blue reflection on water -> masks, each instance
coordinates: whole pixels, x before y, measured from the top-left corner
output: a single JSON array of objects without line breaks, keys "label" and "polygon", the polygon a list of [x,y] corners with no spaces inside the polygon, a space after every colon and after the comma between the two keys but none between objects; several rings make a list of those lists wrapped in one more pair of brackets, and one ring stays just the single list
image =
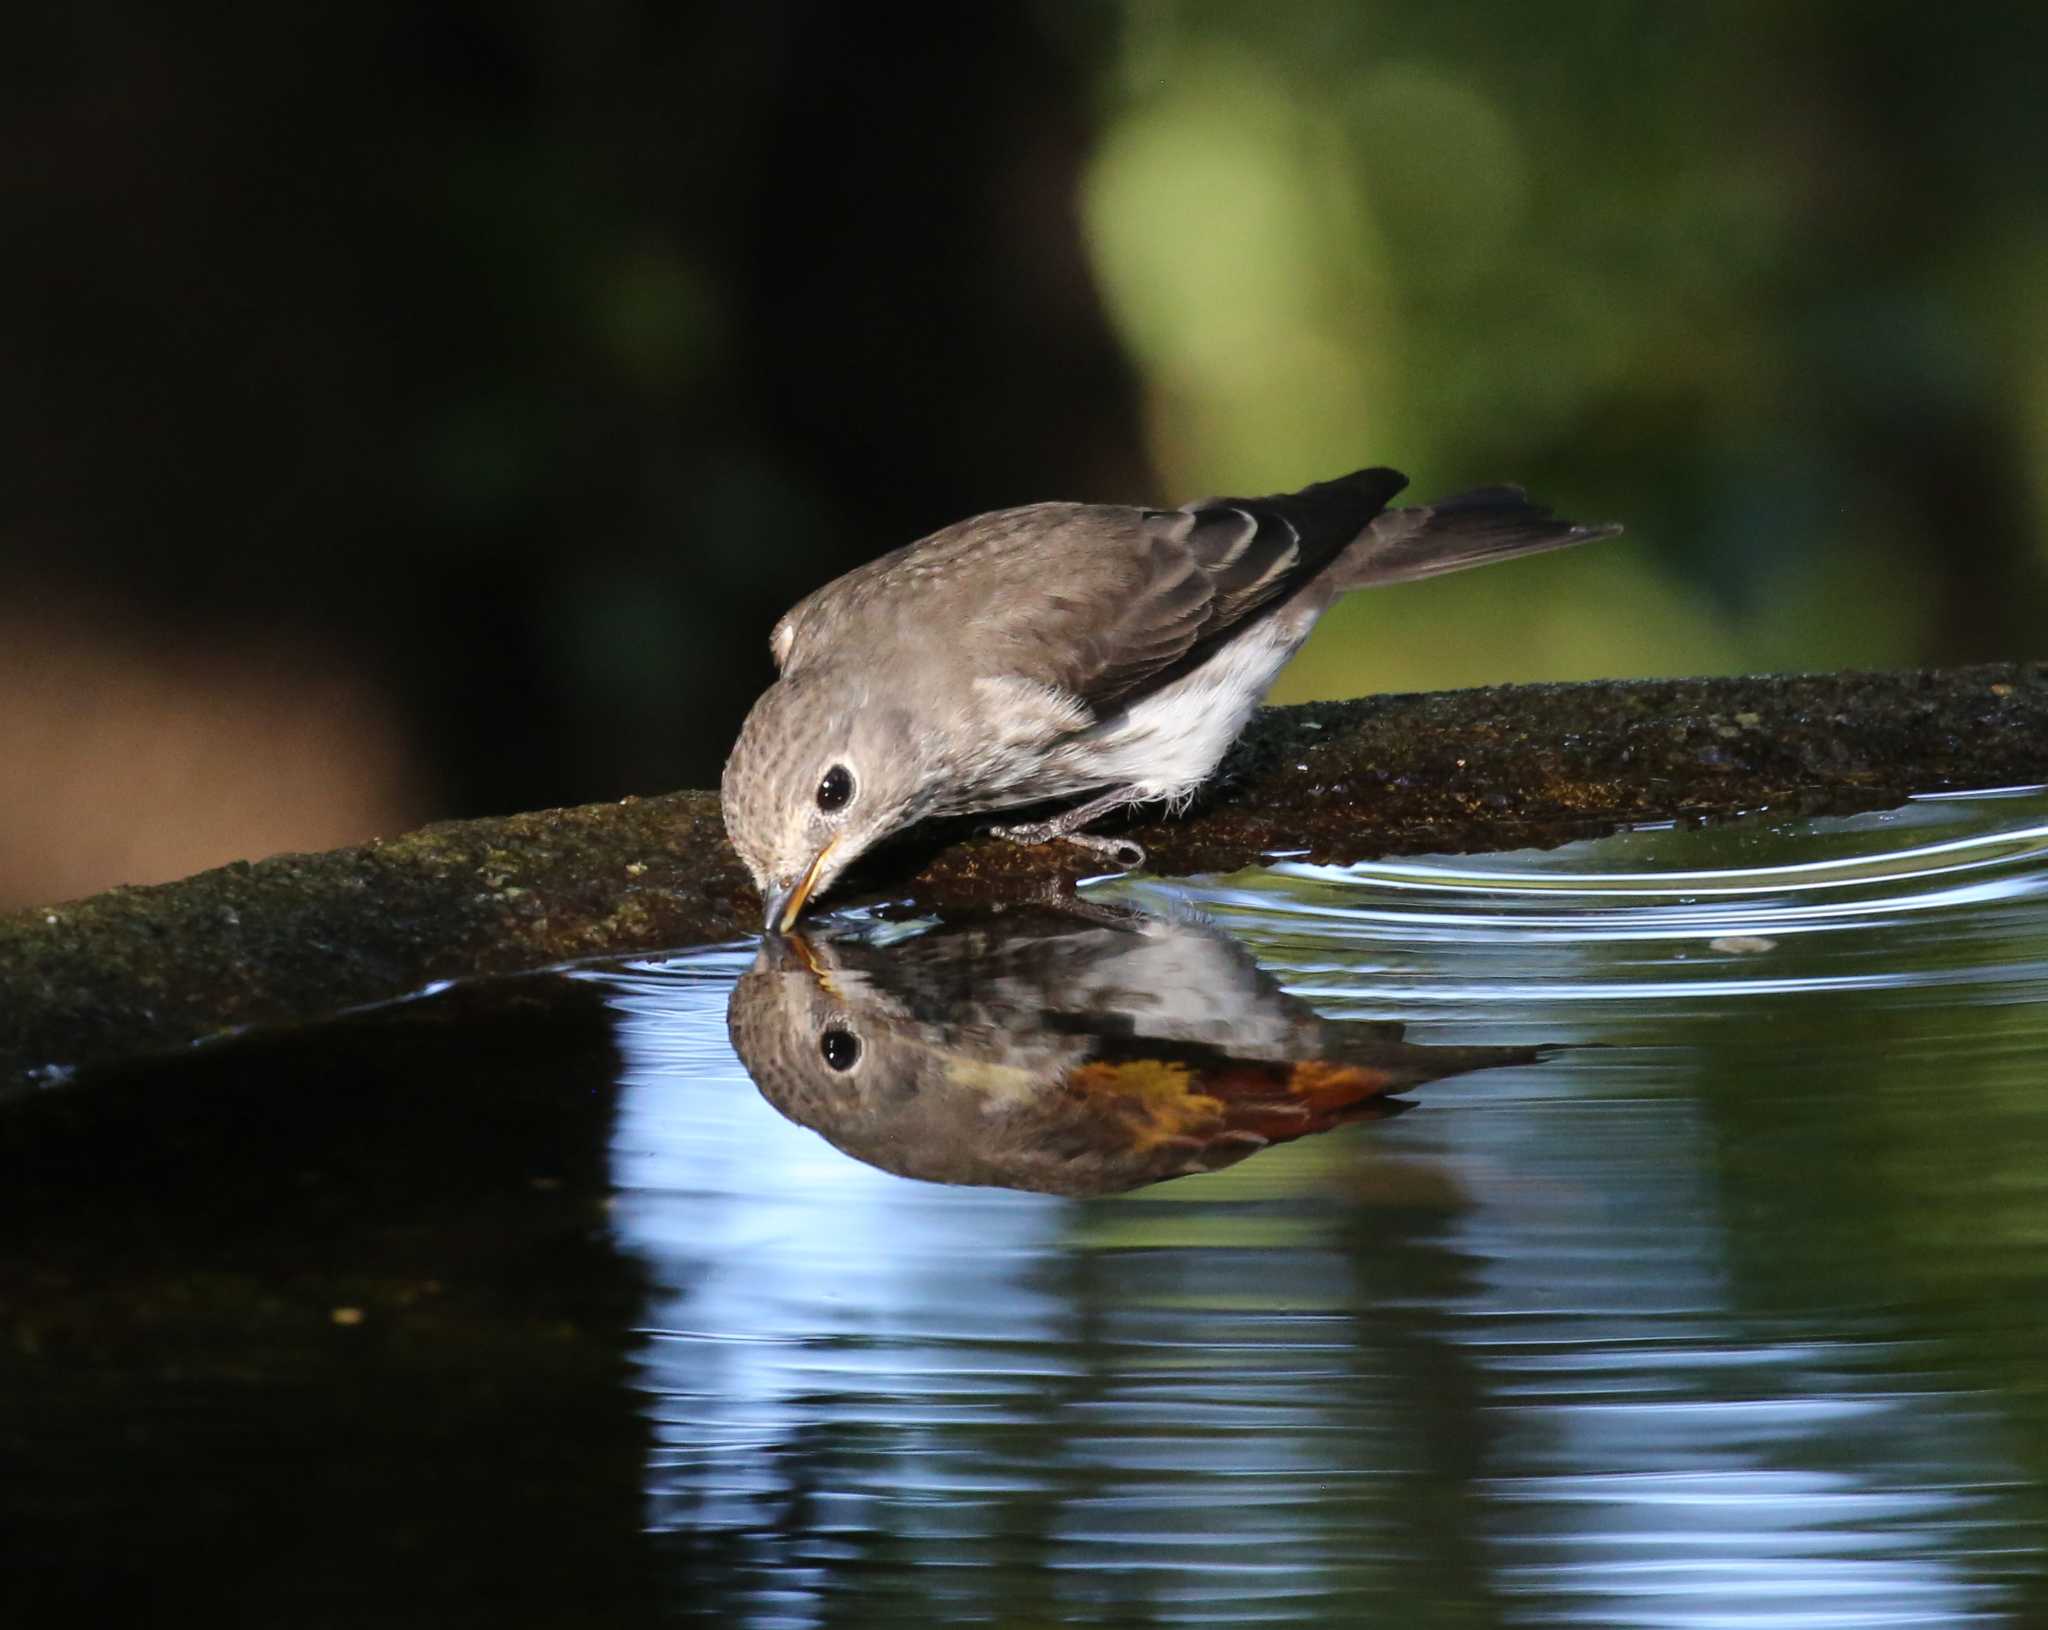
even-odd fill
[{"label": "blue reflection on water", "polygon": [[[1882,1194],[1858,1192],[1833,1140],[1844,1126],[1925,1128],[1912,1107],[1930,1086],[1977,1085],[1980,1109],[2046,1154],[2039,1115],[2000,1096],[2009,1073],[2039,1069],[2048,983],[2048,803],[2036,795],[1927,803],[1866,821],[1635,834],[1549,853],[1338,870],[1293,866],[1197,886],[1131,882],[1102,892],[1153,904],[1192,897],[1298,993],[1345,1017],[1427,1019],[1433,1041],[1579,1043],[1549,1062],[1428,1088],[1423,1113],[1265,1152],[1240,1167],[1088,1202],[912,1183],[862,1166],[768,1108],[726,1043],[724,1005],[751,947],[605,975],[626,1063],[616,1153],[618,1234],[663,1288],[647,1314],[640,1373],[660,1445],[648,1471],[649,1524],[676,1536],[722,1531],[749,1559],[716,1612],[751,1625],[884,1621],[912,1602],[925,1616],[1245,1624],[1459,1611],[1474,1621],[1674,1626],[1937,1625],[2005,1615],[2040,1550],[2036,1473],[2010,1446],[2029,1429],[1971,1351],[2020,1313],[1951,1310],[1892,1284],[1879,1234],[1897,1221]],[[2008,1289],[2048,1290],[2048,1243],[2016,1244],[1959,1184],[1950,1229],[1985,1231]],[[1917,1006],[1942,1018],[1939,1031],[1895,1033]],[[1933,1171],[1971,1157],[1962,1143],[1926,1150]],[[1900,1065],[1939,1056],[1939,1081]]]}]

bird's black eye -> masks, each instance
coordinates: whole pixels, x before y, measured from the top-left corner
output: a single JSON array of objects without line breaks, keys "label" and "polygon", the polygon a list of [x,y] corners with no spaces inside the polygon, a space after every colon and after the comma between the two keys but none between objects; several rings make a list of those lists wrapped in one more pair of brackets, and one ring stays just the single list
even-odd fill
[{"label": "bird's black eye", "polygon": [[842,1073],[853,1068],[859,1060],[862,1048],[859,1037],[852,1031],[835,1026],[824,1030],[819,1038],[820,1053],[828,1067],[836,1073]]},{"label": "bird's black eye", "polygon": [[832,813],[844,808],[853,797],[855,787],[853,775],[844,765],[834,764],[825,772],[817,788],[816,803],[823,812]]}]

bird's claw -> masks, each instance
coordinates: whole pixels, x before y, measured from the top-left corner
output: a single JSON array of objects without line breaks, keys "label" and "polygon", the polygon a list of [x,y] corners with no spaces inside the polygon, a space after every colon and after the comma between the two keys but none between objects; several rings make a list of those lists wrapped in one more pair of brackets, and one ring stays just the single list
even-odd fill
[{"label": "bird's claw", "polygon": [[1131,839],[1119,837],[1106,837],[1082,833],[1063,834],[1065,841],[1101,855],[1126,870],[1142,867],[1146,861],[1146,849]]},{"label": "bird's claw", "polygon": [[1053,841],[1063,841],[1102,856],[1123,869],[1135,869],[1144,865],[1147,856],[1144,848],[1132,839],[1061,830],[1056,821],[992,827],[991,834],[1019,844],[1032,845]]}]

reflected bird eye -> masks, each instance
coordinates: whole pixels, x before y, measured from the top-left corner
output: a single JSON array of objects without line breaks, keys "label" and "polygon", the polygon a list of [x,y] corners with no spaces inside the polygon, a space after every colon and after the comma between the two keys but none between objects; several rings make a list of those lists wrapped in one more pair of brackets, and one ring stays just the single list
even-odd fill
[{"label": "reflected bird eye", "polygon": [[819,1045],[822,1057],[831,1070],[842,1073],[850,1069],[858,1062],[861,1052],[861,1043],[857,1035],[846,1029],[836,1027],[826,1029],[821,1036]]}]

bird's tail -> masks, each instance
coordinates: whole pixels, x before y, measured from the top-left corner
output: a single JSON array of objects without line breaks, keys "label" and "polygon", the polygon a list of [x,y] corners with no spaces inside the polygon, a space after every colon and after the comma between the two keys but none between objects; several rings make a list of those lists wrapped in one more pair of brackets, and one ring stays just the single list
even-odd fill
[{"label": "bird's tail", "polygon": [[1384,1078],[1386,1092],[1398,1093],[1444,1079],[1491,1068],[1541,1063],[1568,1049],[1556,1044],[1515,1045],[1481,1044],[1460,1046],[1414,1043],[1372,1032],[1374,1027],[1348,1022],[1328,1025],[1327,1063],[1376,1072]]},{"label": "bird's tail", "polygon": [[1377,517],[1343,552],[1331,569],[1330,582],[1340,592],[1434,576],[1524,554],[1567,547],[1621,533],[1619,524],[1584,526],[1556,518],[1549,509],[1530,502],[1521,487],[1503,485],[1478,488],[1429,505],[1388,509]]}]

